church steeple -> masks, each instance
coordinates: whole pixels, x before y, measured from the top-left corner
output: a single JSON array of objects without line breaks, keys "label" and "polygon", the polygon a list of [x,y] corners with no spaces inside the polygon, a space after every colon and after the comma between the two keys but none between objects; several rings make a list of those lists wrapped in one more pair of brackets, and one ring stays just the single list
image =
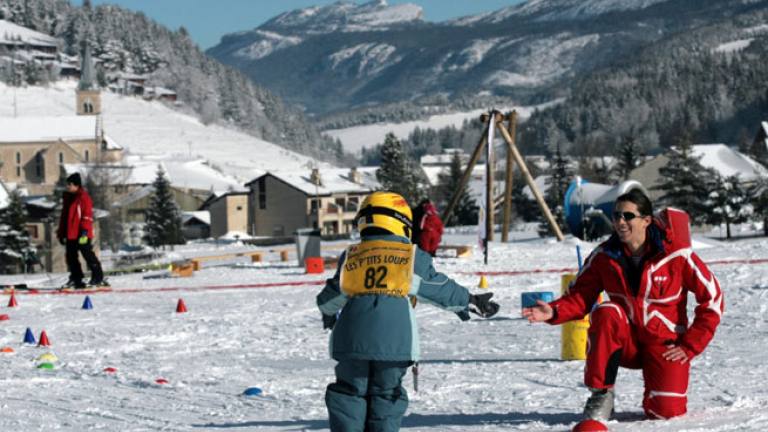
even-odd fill
[{"label": "church steeple", "polygon": [[81,67],[81,78],[76,89],[77,97],[77,115],[101,115],[101,91],[97,81],[94,67],[90,52],[90,47],[86,41]]}]

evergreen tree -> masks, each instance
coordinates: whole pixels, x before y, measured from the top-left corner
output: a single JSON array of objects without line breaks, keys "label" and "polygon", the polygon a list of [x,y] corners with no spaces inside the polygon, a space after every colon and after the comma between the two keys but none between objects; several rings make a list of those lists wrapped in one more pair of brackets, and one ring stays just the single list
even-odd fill
[{"label": "evergreen tree", "polygon": [[401,142],[397,139],[393,133],[388,133],[381,149],[381,163],[380,168],[376,171],[377,179],[385,190],[391,191],[402,195],[408,203],[418,203],[425,196],[420,185],[421,177],[405,154]]},{"label": "evergreen tree", "polygon": [[[567,226],[565,222],[565,195],[570,184],[570,176],[567,167],[567,162],[561,151],[561,147],[558,143],[551,161],[552,169],[552,173],[545,183],[549,185],[544,198],[557,224],[563,233],[567,232]],[[549,222],[542,211],[540,222],[541,221],[538,232],[541,237],[552,236],[555,234]]]},{"label": "evergreen tree", "polygon": [[617,164],[615,169],[615,173],[618,180],[621,181],[628,179],[631,171],[637,166],[640,159],[639,151],[640,151],[638,142],[633,130],[632,130],[623,136],[619,145],[619,153],[617,157]]},{"label": "evergreen tree", "polygon": [[741,223],[746,221],[751,212],[751,207],[747,202],[747,195],[737,175],[724,178],[720,175],[716,173],[713,187],[705,204],[709,210],[706,222],[715,225],[726,224],[726,238],[731,239],[731,224]]},{"label": "evergreen tree", "polygon": [[665,193],[660,200],[661,204],[683,210],[689,214],[692,224],[697,225],[705,223],[708,215],[707,207],[705,203],[708,197],[708,189],[707,178],[714,179],[714,174],[709,170],[705,170],[699,163],[700,158],[695,157],[692,153],[690,133],[684,133],[678,142],[679,148],[668,150],[669,160],[667,165],[659,170],[662,182],[659,187]]},{"label": "evergreen tree", "polygon": [[18,190],[14,190],[9,196],[9,201],[8,206],[4,211],[0,220],[0,256],[3,262],[11,265],[0,269],[0,271],[17,271],[19,266],[23,265],[27,254],[36,253],[36,248],[32,242],[29,233],[26,229],[27,216],[25,203],[22,201],[21,196]]},{"label": "evergreen tree", "polygon": [[768,179],[760,178],[749,191],[749,201],[753,208],[754,215],[761,217],[762,218],[764,235],[768,236]]},{"label": "evergreen tree", "polygon": [[171,188],[170,183],[164,174],[162,169],[159,165],[156,178],[153,183],[154,193],[150,202],[150,208],[147,217],[147,231],[149,235],[150,245],[155,246],[179,244],[183,242],[181,220],[178,206],[174,197],[171,192]]},{"label": "evergreen tree", "polygon": [[[459,151],[453,153],[449,167],[444,171],[438,175],[440,194],[440,204],[442,208],[446,208],[459,185],[464,174],[464,169],[461,154]],[[473,197],[469,194],[467,185],[464,185],[453,211],[447,222],[447,226],[464,225],[473,225],[477,223],[478,213],[478,206]]]}]

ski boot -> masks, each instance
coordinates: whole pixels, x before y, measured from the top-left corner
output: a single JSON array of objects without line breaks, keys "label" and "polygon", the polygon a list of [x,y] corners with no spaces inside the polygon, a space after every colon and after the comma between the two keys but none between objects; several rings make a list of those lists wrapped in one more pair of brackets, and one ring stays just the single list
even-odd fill
[{"label": "ski boot", "polygon": [[70,279],[59,289],[62,291],[71,291],[84,289],[86,288],[86,284],[81,281],[75,281],[71,279]]},{"label": "ski boot", "polygon": [[101,281],[95,281],[91,279],[88,283],[87,285],[87,289],[98,290],[108,290],[112,288],[106,279],[102,279]]},{"label": "ski boot", "polygon": [[615,389],[613,387],[606,389],[596,389],[590,388],[592,393],[585,405],[584,410],[584,416],[585,420],[596,420],[605,423],[609,420],[614,411],[614,407]]}]

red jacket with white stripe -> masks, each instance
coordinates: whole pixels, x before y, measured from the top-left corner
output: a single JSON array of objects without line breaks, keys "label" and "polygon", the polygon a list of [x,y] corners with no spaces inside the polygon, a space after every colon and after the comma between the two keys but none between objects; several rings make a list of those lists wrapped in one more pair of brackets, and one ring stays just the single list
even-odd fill
[{"label": "red jacket with white stripe", "polygon": [[[582,318],[590,311],[602,291],[606,292],[611,301],[619,305],[627,316],[641,345],[658,345],[674,341],[692,358],[702,352],[714,336],[717,327],[721,320],[723,309],[723,295],[718,281],[699,257],[689,248],[675,244],[671,231],[663,228],[656,221],[648,227],[648,248],[638,267],[634,267],[624,246],[615,235],[594,250],[577,276],[562,297],[550,303],[556,312],[550,324],[557,324]],[[689,323],[687,312],[688,293],[693,293],[698,304],[695,309],[693,322]]]},{"label": "red jacket with white stripe", "polygon": [[59,228],[58,227],[57,237],[72,240],[79,238],[82,231],[87,231],[87,235],[89,239],[93,240],[93,216],[92,201],[89,195],[80,187],[74,194],[66,192],[63,195],[63,205]]}]

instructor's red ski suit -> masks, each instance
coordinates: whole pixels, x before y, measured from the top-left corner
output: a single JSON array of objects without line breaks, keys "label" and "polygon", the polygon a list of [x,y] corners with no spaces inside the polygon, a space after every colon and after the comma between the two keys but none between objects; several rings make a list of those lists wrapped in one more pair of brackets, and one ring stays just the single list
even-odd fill
[{"label": "instructor's red ski suit", "polygon": [[[691,359],[702,352],[713,337],[723,312],[723,294],[717,280],[697,255],[689,248],[675,243],[671,231],[664,228],[654,220],[647,232],[647,251],[636,268],[632,263],[630,255],[615,235],[594,250],[564,296],[550,303],[556,312],[550,324],[559,324],[584,317],[592,308],[603,290],[608,294],[609,300],[602,303],[592,312],[588,334],[587,357],[584,382],[589,388],[613,388],[619,366],[635,369],[642,369],[645,386],[643,408],[648,418],[670,418],[686,413],[690,360],[684,364],[664,360],[660,354],[667,350],[665,345],[674,343],[681,347]],[[697,303],[694,319],[690,324],[686,313],[688,293],[693,293]]]}]

